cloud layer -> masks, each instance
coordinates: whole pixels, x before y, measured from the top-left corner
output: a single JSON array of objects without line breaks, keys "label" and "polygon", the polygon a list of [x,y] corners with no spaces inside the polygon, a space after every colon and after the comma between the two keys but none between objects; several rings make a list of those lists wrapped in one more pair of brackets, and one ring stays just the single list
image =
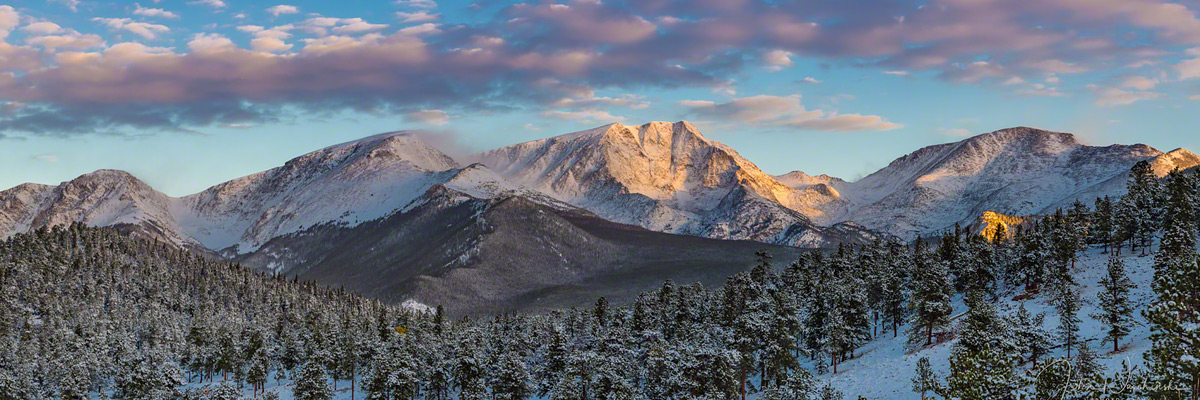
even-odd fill
[{"label": "cloud layer", "polygon": [[[448,22],[432,0],[395,1],[394,21],[380,21],[301,14],[298,7],[282,4],[258,11],[270,14],[262,25],[242,24],[233,32],[178,33],[169,25],[181,12],[133,5],[128,16],[96,16],[92,26],[63,27],[52,21],[38,20],[6,5],[0,8],[0,99],[22,106],[0,117],[0,133],[65,134],[147,129],[188,131],[209,126],[272,122],[296,113],[385,112],[437,125],[460,113],[527,109],[555,118],[620,120],[621,109],[637,109],[647,103],[643,98],[595,96],[597,89],[630,90],[641,88],[724,87],[753,66],[779,72],[807,59],[905,77],[924,76],[959,84],[996,86],[1022,96],[1062,96],[1058,78],[1104,69],[1140,68],[1160,62],[1176,49],[1200,46],[1200,19],[1184,4],[1154,0],[933,0],[923,3],[877,0],[854,2],[737,0],[678,0],[530,2],[492,8],[470,23]],[[806,109],[797,96],[754,96],[684,102],[684,110],[748,124],[832,131],[887,130],[902,126],[879,116]],[[1152,89],[1168,80],[1200,78],[1200,54],[1174,65],[1172,76],[1133,75],[1109,86],[1088,88],[1097,105],[1112,106],[1160,98]],[[196,0],[191,13],[212,13],[229,7],[221,0]],[[175,38],[176,45],[165,45],[163,38]]]}]

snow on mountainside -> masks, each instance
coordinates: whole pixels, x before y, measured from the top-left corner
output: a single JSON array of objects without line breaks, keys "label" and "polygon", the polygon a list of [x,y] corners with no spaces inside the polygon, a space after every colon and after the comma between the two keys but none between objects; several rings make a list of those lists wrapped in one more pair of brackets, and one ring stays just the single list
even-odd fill
[{"label": "snow on mountainside", "polygon": [[1022,127],[995,131],[958,142],[925,147],[856,182],[796,171],[773,178],[728,146],[705,138],[691,123],[654,122],[636,126],[616,124],[501,148],[474,155],[480,163],[465,168],[412,133],[396,132],[373,136],[307,153],[277,168],[222,183],[197,194],[172,199],[124,172],[101,170],[55,186],[26,184],[0,192],[0,238],[39,227],[81,221],[91,225],[120,225],[144,235],[190,247],[200,247],[233,255],[253,252],[272,239],[326,225],[353,226],[417,207],[434,185],[482,200],[515,191],[527,198],[555,208],[581,207],[609,220],[662,232],[722,239],[741,239],[804,247],[829,247],[839,243],[871,240],[882,232],[908,238],[936,233],[957,223],[972,224],[987,210],[1009,215],[1049,213],[1078,199],[1088,203],[1101,196],[1123,196],[1128,169],[1139,160],[1150,160],[1157,175],[1200,165],[1200,158],[1183,148],[1166,154],[1145,145],[1085,146],[1069,134]]},{"label": "snow on mountainside", "polygon": [[23,184],[0,193],[0,238],[6,238],[18,233],[45,226],[65,225],[76,221],[99,226],[130,225],[141,226],[139,233],[149,237],[181,244],[186,242],[169,211],[171,198],[153,189],[135,177],[123,171],[99,170],[55,186],[32,184]]},{"label": "snow on mountainside", "polygon": [[847,182],[839,178],[823,174],[815,176],[809,175],[801,171],[793,171],[785,174],[773,176],[781,183],[794,189],[801,189],[820,184],[828,185],[835,188],[844,186]]},{"label": "snow on mountainside", "polygon": [[[921,395],[912,391],[912,380],[918,359],[928,357],[934,370],[944,379],[949,369],[949,357],[957,339],[914,351],[907,343],[907,324],[900,327],[898,337],[893,338],[890,331],[863,346],[856,357],[841,363],[837,374],[827,373],[816,375],[820,383],[828,383],[851,398],[862,396],[872,399],[920,399]],[[1107,275],[1108,254],[1102,254],[1102,249],[1090,249],[1083,253],[1073,275],[1079,283],[1082,309],[1077,314],[1081,319],[1080,336],[1099,356],[1096,362],[1104,368],[1104,376],[1111,376],[1121,369],[1123,361],[1134,367],[1145,368],[1143,354],[1150,349],[1150,328],[1139,311],[1132,314],[1136,323],[1129,336],[1120,342],[1120,352],[1112,352],[1112,343],[1101,343],[1106,329],[1098,320],[1088,316],[1100,313],[1098,294],[1103,288],[1099,281]],[[1128,250],[1122,255],[1129,277],[1137,286],[1129,295],[1137,310],[1144,309],[1154,299],[1153,286],[1153,256],[1140,257]],[[1052,333],[1058,328],[1060,319],[1050,295],[1042,294],[1025,301],[1014,300],[1011,292],[995,303],[1001,314],[1012,316],[1023,302],[1030,314],[1047,313],[1042,327]],[[959,316],[967,310],[960,296],[955,296],[953,315]],[[1064,347],[1057,347],[1044,357],[1064,357],[1066,352]],[[1025,363],[1018,370],[1024,374],[1033,364]],[[817,370],[812,362],[806,362],[811,370]],[[951,325],[961,323],[960,318]]]},{"label": "snow on mountainside", "polygon": [[392,133],[375,136],[322,149],[290,160],[283,166],[220,184],[199,193],[181,198],[175,204],[174,213],[190,235],[198,240],[206,247],[219,250],[238,245],[236,253],[250,252],[273,237],[297,231],[323,223],[354,224],[380,218],[416,199],[429,187],[446,179],[443,172],[459,167],[454,160],[423,142],[414,134]]},{"label": "snow on mountainside", "polygon": [[[411,133],[395,132],[370,137],[322,149],[290,160],[283,166],[216,185],[202,192],[180,198],[168,197],[125,172],[102,170],[56,186],[24,184],[0,193],[0,236],[4,237],[44,226],[62,225],[77,221],[99,226],[126,225],[136,232],[190,247],[201,247],[231,255],[250,252],[275,237],[305,230],[321,224],[352,226],[403,210],[436,184],[476,197],[484,198],[519,189],[479,164],[463,169],[452,159]],[[530,192],[532,198],[549,203],[554,201]]]},{"label": "snow on mountainside", "polygon": [[1131,166],[1140,160],[1152,160],[1156,172],[1163,174],[1177,167],[1184,169],[1200,163],[1200,159],[1183,149],[1167,154],[1145,145],[1087,146],[1079,143],[1073,135],[1024,127],[1018,127],[991,132],[958,142],[926,147],[896,160],[886,167],[858,181],[840,186],[840,204],[823,207],[824,216],[813,216],[818,223],[853,221],[868,227],[908,238],[935,233],[959,223],[971,223],[986,211],[995,211],[1009,215],[1025,215],[1049,213],[1078,199],[1087,203],[1103,195],[1119,196],[1124,194],[1126,177]]},{"label": "snow on mountainside", "polygon": [[475,157],[510,180],[590,211],[612,221],[638,225],[652,230],[724,239],[746,239],[807,247],[822,247],[845,241],[867,240],[871,235],[851,225],[826,230],[813,224],[806,215],[820,212],[810,206],[806,195],[778,181],[725,145],[705,138],[691,123],[652,122],[638,126],[611,124],[593,129],[514,145],[481,153]]}]

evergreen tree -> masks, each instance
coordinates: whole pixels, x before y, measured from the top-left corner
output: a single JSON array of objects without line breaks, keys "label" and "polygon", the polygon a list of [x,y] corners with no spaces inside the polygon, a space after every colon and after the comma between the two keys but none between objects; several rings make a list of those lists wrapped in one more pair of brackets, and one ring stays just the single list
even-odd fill
[{"label": "evergreen tree", "polygon": [[1107,274],[1099,281],[1103,290],[1098,293],[1099,306],[1103,312],[1091,316],[1107,326],[1105,341],[1113,343],[1113,353],[1119,351],[1119,341],[1128,335],[1134,322],[1133,316],[1134,306],[1129,296],[1132,289],[1136,287],[1126,274],[1124,262],[1116,256],[1110,258],[1107,268]]},{"label": "evergreen tree", "polygon": [[1051,346],[1052,338],[1050,333],[1043,328],[1043,324],[1046,316],[1045,312],[1040,313],[1033,315],[1029,312],[1023,303],[1021,303],[1012,321],[1013,331],[1018,346],[1021,350],[1023,354],[1029,354],[1029,358],[1035,366],[1039,357],[1047,353]]},{"label": "evergreen tree", "polygon": [[1168,197],[1164,220],[1164,232],[1159,251],[1156,255],[1153,289],[1157,297],[1144,314],[1151,327],[1151,349],[1146,355],[1150,371],[1160,383],[1182,386],[1183,390],[1176,395],[1195,400],[1200,394],[1200,344],[1200,295],[1200,268],[1196,254],[1195,222],[1196,208],[1194,188],[1176,170],[1168,179]]},{"label": "evergreen tree", "polygon": [[1123,219],[1130,225],[1133,235],[1143,248],[1143,255],[1157,229],[1157,224],[1160,216],[1162,192],[1159,187],[1158,181],[1148,161],[1140,161],[1131,168],[1129,181],[1127,185],[1128,193],[1122,200],[1121,210],[1124,215]]},{"label": "evergreen tree", "polygon": [[954,399],[975,400],[1014,399],[1018,388],[1023,386],[1016,372],[1016,360],[1013,355],[988,346],[975,350],[970,350],[964,346],[955,346],[949,360],[950,366],[944,391],[945,397]]},{"label": "evergreen tree", "polygon": [[[942,328],[948,321],[952,310],[950,301],[953,289],[948,271],[942,262],[929,262],[919,261],[913,271],[913,292],[909,307],[913,312],[911,321],[912,325],[909,331],[909,342],[914,344],[923,343],[927,346],[932,344],[934,330]],[[918,261],[922,258],[918,255]]]},{"label": "evergreen tree", "polygon": [[1063,286],[1056,293],[1054,303],[1059,315],[1059,326],[1057,330],[1058,337],[1062,342],[1067,351],[1068,358],[1070,356],[1072,348],[1080,340],[1079,333],[1081,321],[1078,315],[1081,305],[1078,291],[1072,286]]},{"label": "evergreen tree", "polygon": [[300,400],[329,400],[333,398],[333,392],[328,383],[328,377],[322,363],[318,360],[311,360],[303,364],[296,378],[294,392],[295,399]]},{"label": "evergreen tree", "polygon": [[937,377],[936,373],[932,368],[928,357],[923,357],[918,360],[915,373],[912,379],[913,391],[921,394],[922,400],[926,399],[927,393],[938,393],[941,389],[940,378]]},{"label": "evergreen tree", "polygon": [[493,396],[498,399],[505,400],[524,400],[533,395],[532,378],[519,354],[509,351],[501,356],[495,372],[492,376],[491,387]]}]

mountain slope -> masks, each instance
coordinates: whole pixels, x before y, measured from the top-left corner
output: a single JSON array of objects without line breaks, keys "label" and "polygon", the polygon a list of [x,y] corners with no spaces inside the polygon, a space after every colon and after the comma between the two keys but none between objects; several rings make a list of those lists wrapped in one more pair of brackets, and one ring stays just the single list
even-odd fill
[{"label": "mountain slope", "polygon": [[590,211],[610,221],[639,225],[651,230],[723,239],[744,239],[806,247],[829,247],[838,243],[871,240],[871,234],[852,225],[828,229],[813,224],[806,215],[821,212],[807,205],[818,203],[808,198],[819,192],[798,191],[769,176],[728,146],[705,138],[690,122],[653,122],[637,126],[612,124],[585,131],[504,147],[479,154],[475,157],[510,180]]},{"label": "mountain slope", "polygon": [[[653,232],[641,228],[613,223],[544,194],[512,183],[480,163],[462,166],[410,133],[388,133],[325,148],[290,160],[283,166],[216,185],[200,193],[179,198],[166,197],[124,171],[99,171],[56,186],[27,184],[0,193],[0,230],[16,232],[80,221],[90,225],[119,226],[127,233],[153,237],[255,267],[356,290],[365,294],[397,302],[410,299],[433,304],[446,304],[453,313],[468,314],[582,305],[579,301],[605,295],[617,303],[666,279],[718,285],[727,276],[748,266],[761,243],[715,240]],[[793,258],[799,249],[776,247],[776,253]]]},{"label": "mountain slope", "polygon": [[444,172],[458,167],[456,162],[410,133],[388,133],[326,148],[290,160],[283,166],[220,184],[199,193],[181,198],[174,204],[173,212],[190,235],[210,249],[225,250],[234,254],[251,251],[272,238],[321,223],[355,224],[383,217],[409,203],[438,181]]},{"label": "mountain slope", "polygon": [[123,171],[99,170],[56,186],[33,184],[25,184],[0,192],[0,238],[7,238],[14,234],[39,228],[66,225],[76,221],[96,226],[121,226],[136,234],[181,245],[190,244],[188,238],[181,233],[170,212],[171,198],[155,190],[137,178]]},{"label": "mountain slope", "polygon": [[1082,145],[1070,134],[1020,127],[991,132],[958,142],[926,147],[896,160],[884,168],[858,181],[842,185],[840,199],[845,204],[826,207],[826,218],[814,218],[822,224],[853,220],[865,226],[909,238],[929,234],[952,227],[956,223],[970,224],[987,210],[1009,215],[1045,214],[1078,200],[1089,202],[1102,195],[1120,196],[1124,194],[1125,179],[1131,166],[1140,160],[1153,160],[1156,172],[1196,165],[1200,159],[1185,150],[1165,154],[1146,145],[1115,145],[1102,147]]},{"label": "mountain slope", "polygon": [[721,284],[727,276],[750,267],[755,250],[768,247],[781,260],[795,259],[801,249],[743,241],[728,241],[654,232],[635,226],[616,224],[574,207],[555,207],[509,190],[482,198],[456,190],[454,182],[432,186],[408,211],[352,227],[325,225],[270,240],[257,251],[237,258],[244,265],[272,267],[290,265],[279,272],[346,288],[395,303],[411,300],[430,305],[444,305],[451,315],[486,314],[590,305],[596,297],[605,296],[618,305],[632,300],[635,295],[671,279],[681,283],[700,282],[708,286]]}]

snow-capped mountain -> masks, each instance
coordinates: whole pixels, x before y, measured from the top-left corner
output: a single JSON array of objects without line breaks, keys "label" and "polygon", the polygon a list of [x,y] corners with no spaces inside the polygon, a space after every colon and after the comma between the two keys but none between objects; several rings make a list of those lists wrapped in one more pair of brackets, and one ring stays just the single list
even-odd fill
[{"label": "snow-capped mountain", "polygon": [[651,230],[723,239],[743,239],[805,247],[828,247],[837,243],[870,240],[874,235],[849,223],[830,228],[820,227],[810,221],[809,216],[821,213],[812,206],[837,193],[829,187],[795,189],[764,173],[755,165],[724,144],[707,139],[690,122],[675,122],[652,122],[637,126],[610,124],[593,129],[501,148],[478,154],[474,157],[513,182],[542,192],[616,222],[639,225]]},{"label": "snow-capped mountain", "polygon": [[100,170],[54,186],[28,183],[0,192],[0,238],[6,238],[16,233],[47,226],[57,226],[77,222],[98,226],[138,226],[134,233],[152,238],[183,244],[187,241],[170,212],[173,199],[153,189],[142,181],[123,171],[109,170]]},{"label": "snow-capped mountain", "polygon": [[852,220],[867,227],[910,238],[930,234],[951,227],[956,223],[968,224],[975,221],[987,210],[1009,215],[1051,214],[1056,208],[1068,206],[1077,199],[1090,205],[1098,197],[1123,195],[1129,170],[1137,161],[1150,160],[1155,171],[1161,176],[1176,168],[1187,169],[1200,163],[1200,157],[1181,149],[1167,154],[1143,144],[1130,145],[1092,146],[1083,145],[1071,134],[1019,127],[983,134],[958,142],[925,147],[894,161],[886,167],[856,182],[835,184],[839,188],[838,201],[820,207],[826,214],[812,216],[816,222],[826,224]]},{"label": "snow-capped mountain", "polygon": [[[129,174],[121,171],[103,170],[88,174],[56,186],[24,184],[0,193],[0,237],[45,226],[54,226],[77,222],[101,226],[127,226],[134,231],[178,244],[199,247],[234,255],[253,252],[270,239],[325,224],[352,226],[402,211],[435,185],[481,197],[519,189],[481,166],[462,168],[452,159],[411,133],[395,132],[370,137],[322,149],[290,160],[283,166],[216,185],[200,193],[178,198],[166,196]],[[538,201],[553,201],[533,192],[527,192]]]}]

